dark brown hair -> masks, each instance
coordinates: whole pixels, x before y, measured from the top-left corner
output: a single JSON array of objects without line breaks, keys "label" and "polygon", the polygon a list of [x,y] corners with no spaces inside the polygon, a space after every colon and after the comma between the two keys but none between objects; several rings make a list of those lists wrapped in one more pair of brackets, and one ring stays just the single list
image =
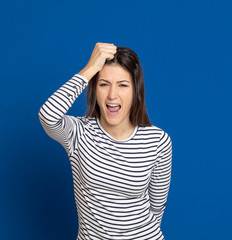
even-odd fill
[{"label": "dark brown hair", "polygon": [[[132,77],[133,87],[133,100],[130,112],[130,120],[133,125],[144,126],[152,126],[148,116],[145,104],[145,97],[144,80],[143,73],[139,59],[136,53],[132,50],[126,47],[117,47],[117,51],[112,60],[106,60],[105,64],[118,64],[130,73]],[[98,73],[96,73],[89,82],[87,89],[87,103],[88,109],[87,107],[86,117],[95,117],[100,118],[100,109],[96,100],[96,89],[98,77]]]}]

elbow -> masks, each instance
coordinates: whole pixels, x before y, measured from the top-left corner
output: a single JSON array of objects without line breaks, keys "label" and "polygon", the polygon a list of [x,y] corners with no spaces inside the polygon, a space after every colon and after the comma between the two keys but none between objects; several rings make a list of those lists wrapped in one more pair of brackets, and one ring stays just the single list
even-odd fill
[{"label": "elbow", "polygon": [[62,119],[57,119],[52,115],[49,114],[43,106],[42,106],[39,111],[38,113],[38,117],[40,121],[44,128],[44,126],[50,127],[53,127],[60,123],[60,120]]}]

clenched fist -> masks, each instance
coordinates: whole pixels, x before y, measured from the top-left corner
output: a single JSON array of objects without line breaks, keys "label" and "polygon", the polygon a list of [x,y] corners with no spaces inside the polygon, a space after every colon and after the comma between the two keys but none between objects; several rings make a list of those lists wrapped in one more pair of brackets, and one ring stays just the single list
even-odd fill
[{"label": "clenched fist", "polygon": [[85,68],[81,71],[78,73],[83,76],[85,76],[89,81],[99,70],[100,72],[104,65],[106,60],[109,59],[109,60],[114,58],[114,54],[116,53],[117,49],[117,48],[114,44],[102,43],[96,43],[88,63]]}]

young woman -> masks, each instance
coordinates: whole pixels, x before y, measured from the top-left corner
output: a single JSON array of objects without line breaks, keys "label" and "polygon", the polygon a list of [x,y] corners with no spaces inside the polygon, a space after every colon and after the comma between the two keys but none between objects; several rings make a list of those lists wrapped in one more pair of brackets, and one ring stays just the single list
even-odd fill
[{"label": "young woman", "polygon": [[[63,145],[69,157],[72,169],[75,198],[78,213],[79,223],[78,240],[90,239],[95,240],[143,240],[147,239],[156,240],[164,239],[160,226],[167,199],[170,184],[172,153],[172,147],[170,137],[164,131],[150,123],[145,107],[144,86],[143,74],[139,60],[135,52],[128,48],[116,46],[112,44],[102,43],[97,43],[85,68],[75,75],[55,92],[44,104],[39,111],[39,116],[41,123],[48,135]],[[66,115],[68,110],[77,98],[87,86],[87,98],[88,108],[85,117],[77,117]]]}]

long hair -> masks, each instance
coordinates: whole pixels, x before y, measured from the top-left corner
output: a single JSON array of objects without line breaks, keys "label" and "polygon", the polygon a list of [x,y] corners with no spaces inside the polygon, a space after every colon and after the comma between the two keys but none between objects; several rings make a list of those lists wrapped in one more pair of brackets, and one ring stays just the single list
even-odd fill
[{"label": "long hair", "polygon": [[[132,105],[130,111],[130,120],[131,124],[141,126],[152,126],[148,116],[145,103],[145,95],[144,80],[143,73],[139,59],[136,53],[132,50],[126,47],[117,47],[117,51],[112,60],[106,60],[105,64],[118,64],[130,73],[132,77],[133,89],[133,98]],[[100,118],[100,109],[96,100],[96,89],[98,78],[98,73],[96,73],[89,82],[87,89],[87,106],[86,117],[95,117]]]}]

